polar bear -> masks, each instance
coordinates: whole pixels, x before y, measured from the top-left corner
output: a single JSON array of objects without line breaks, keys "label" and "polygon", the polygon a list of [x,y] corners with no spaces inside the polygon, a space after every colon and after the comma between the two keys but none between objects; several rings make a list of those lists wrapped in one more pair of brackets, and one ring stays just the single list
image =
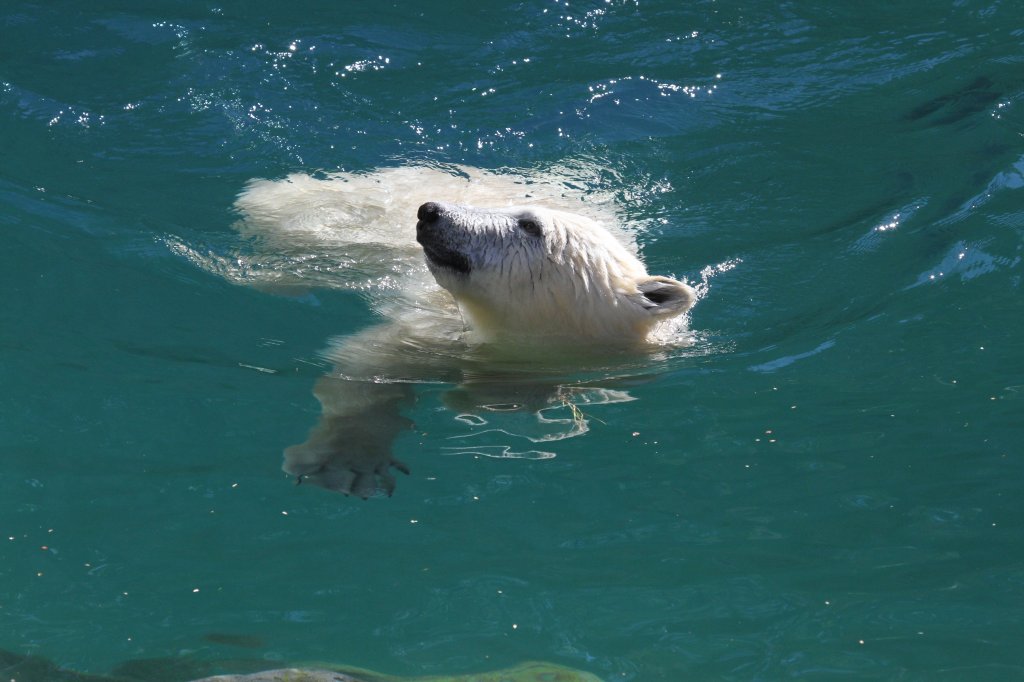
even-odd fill
[{"label": "polar bear", "polygon": [[[458,418],[468,420],[475,410],[525,412],[548,424],[560,422],[541,415],[553,405],[631,400],[624,391],[552,379],[607,353],[640,353],[682,341],[686,314],[696,300],[695,290],[682,280],[647,273],[628,231],[623,230],[614,203],[559,179],[537,174],[500,174],[468,168],[405,167],[316,178],[298,173],[282,180],[253,180],[238,198],[239,228],[250,249],[227,257],[200,254],[180,245],[179,252],[232,280],[287,292],[300,287],[339,286],[363,291],[383,320],[379,325],[333,341],[325,354],[335,368],[313,388],[323,413],[305,442],[287,448],[283,469],[298,480],[365,498],[380,490],[390,495],[396,484],[389,470],[409,471],[391,452],[394,439],[412,424],[402,411],[416,399],[415,384],[442,381],[453,384],[450,403]],[[549,440],[583,433],[577,411],[567,432],[530,440]]]}]

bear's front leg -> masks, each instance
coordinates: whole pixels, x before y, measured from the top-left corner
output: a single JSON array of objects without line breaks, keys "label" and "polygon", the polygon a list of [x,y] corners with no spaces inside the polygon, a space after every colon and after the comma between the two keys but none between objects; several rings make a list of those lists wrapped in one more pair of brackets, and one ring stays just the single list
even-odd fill
[{"label": "bear's front leg", "polygon": [[391,454],[392,445],[398,434],[411,428],[412,422],[400,414],[401,406],[412,399],[412,387],[404,384],[355,381],[325,376],[318,382],[315,392],[323,408],[322,417],[305,442],[286,448],[283,470],[296,477],[297,482],[307,482],[332,490],[366,499],[380,489],[390,497],[395,487],[395,480],[389,471],[392,467],[406,474],[410,470]]}]

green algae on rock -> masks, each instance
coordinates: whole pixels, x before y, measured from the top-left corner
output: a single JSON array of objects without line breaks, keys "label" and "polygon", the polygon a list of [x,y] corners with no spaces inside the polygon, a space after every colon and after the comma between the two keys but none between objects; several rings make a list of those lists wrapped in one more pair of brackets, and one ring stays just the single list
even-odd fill
[{"label": "green algae on rock", "polygon": [[411,677],[399,677],[359,668],[337,668],[320,664],[307,668],[287,668],[240,675],[221,675],[194,680],[193,682],[601,682],[599,678],[589,673],[575,670],[554,664],[541,662],[528,662],[510,668],[494,671],[461,675],[438,675]]}]

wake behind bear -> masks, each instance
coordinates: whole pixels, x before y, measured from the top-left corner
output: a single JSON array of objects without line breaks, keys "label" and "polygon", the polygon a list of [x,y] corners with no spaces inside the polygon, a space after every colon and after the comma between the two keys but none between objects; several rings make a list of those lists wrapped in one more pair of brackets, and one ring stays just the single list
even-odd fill
[{"label": "wake behind bear", "polygon": [[[275,262],[271,253],[292,254],[290,265],[220,271],[230,278],[275,288],[322,284],[325,268],[336,274],[337,285],[361,289],[384,320],[378,325],[334,341],[326,353],[335,368],[314,387],[323,413],[306,441],[285,450],[284,470],[302,481],[365,498],[380,490],[390,495],[396,485],[389,469],[409,470],[391,454],[395,438],[412,423],[402,412],[415,402],[415,385],[430,381],[455,383],[451,401],[460,420],[476,412],[510,410],[540,416],[544,410],[580,398],[584,403],[631,399],[622,391],[561,381],[583,358],[625,353],[636,356],[685,341],[685,314],[697,300],[694,290],[683,281],[647,273],[627,232],[620,229],[612,202],[585,201],[563,182],[548,177],[503,175],[462,167],[448,171],[423,167],[406,167],[317,179],[297,174],[280,181],[253,181],[238,199],[241,232],[252,238],[261,263]],[[317,267],[313,278],[294,266],[300,254],[333,262],[334,269]],[[543,435],[530,440],[550,440],[584,433],[576,419],[567,433]],[[521,372],[526,360],[535,371]]]}]

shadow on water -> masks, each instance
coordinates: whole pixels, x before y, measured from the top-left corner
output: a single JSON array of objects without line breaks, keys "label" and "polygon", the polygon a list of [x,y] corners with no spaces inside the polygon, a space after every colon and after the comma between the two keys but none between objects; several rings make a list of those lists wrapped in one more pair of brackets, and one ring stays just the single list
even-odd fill
[{"label": "shadow on water", "polygon": [[979,76],[970,83],[955,91],[935,97],[913,108],[903,117],[908,121],[919,121],[923,119],[933,125],[947,125],[960,122],[973,115],[984,111],[1000,98],[1003,94],[987,76]]}]

